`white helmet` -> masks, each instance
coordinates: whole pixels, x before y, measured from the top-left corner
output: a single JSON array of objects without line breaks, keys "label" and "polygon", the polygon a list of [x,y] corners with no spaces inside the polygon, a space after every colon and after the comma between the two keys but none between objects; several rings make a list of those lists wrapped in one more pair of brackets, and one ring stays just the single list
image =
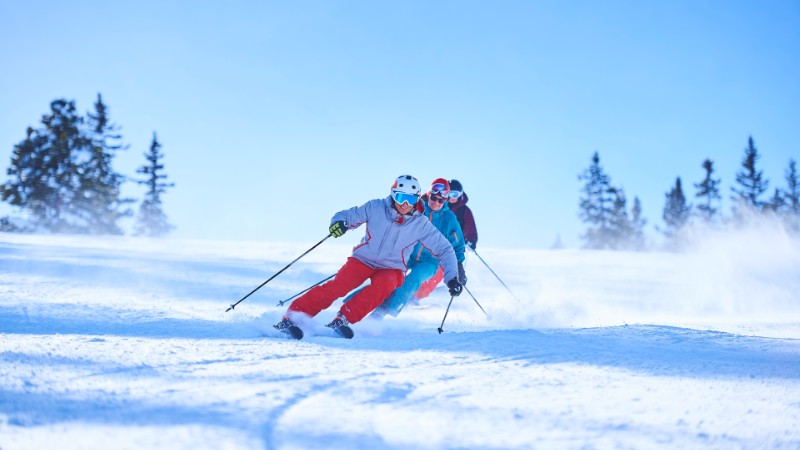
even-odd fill
[{"label": "white helmet", "polygon": [[397,178],[392,186],[391,190],[392,194],[401,193],[419,196],[421,192],[420,184],[416,178],[410,175],[402,175]]}]

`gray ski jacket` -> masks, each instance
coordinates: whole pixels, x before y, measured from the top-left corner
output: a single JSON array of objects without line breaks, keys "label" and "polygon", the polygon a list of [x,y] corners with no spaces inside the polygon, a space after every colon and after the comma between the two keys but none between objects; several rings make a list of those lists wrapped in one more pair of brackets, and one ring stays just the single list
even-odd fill
[{"label": "gray ski jacket", "polygon": [[448,281],[457,277],[457,260],[452,245],[432,223],[415,207],[409,215],[400,215],[394,207],[391,195],[385,198],[371,200],[359,207],[355,207],[336,213],[331,220],[331,224],[341,220],[346,221],[348,230],[355,229],[366,222],[366,232],[359,245],[353,248],[353,257],[373,268],[387,268],[403,270],[404,274],[407,269],[406,262],[416,243],[420,243],[438,259],[444,270],[444,280]]}]

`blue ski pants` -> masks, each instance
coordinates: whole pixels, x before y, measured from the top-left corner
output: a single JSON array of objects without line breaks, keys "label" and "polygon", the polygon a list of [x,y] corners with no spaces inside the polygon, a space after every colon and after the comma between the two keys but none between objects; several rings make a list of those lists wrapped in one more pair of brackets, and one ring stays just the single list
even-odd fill
[{"label": "blue ski pants", "polygon": [[435,275],[439,266],[439,261],[435,259],[423,259],[416,264],[406,276],[403,284],[392,292],[383,302],[378,308],[378,310],[384,310],[389,314],[396,317],[418,290],[423,283]]}]

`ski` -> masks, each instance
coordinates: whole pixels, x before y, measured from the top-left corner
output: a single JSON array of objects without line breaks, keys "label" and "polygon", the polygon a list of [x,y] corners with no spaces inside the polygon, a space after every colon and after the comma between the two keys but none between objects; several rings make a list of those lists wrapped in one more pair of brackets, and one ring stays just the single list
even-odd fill
[{"label": "ski", "polygon": [[299,340],[303,338],[304,334],[302,330],[298,327],[294,325],[291,325],[279,331],[281,331],[286,334],[290,337],[294,339]]},{"label": "ski", "polygon": [[349,326],[345,325],[340,326],[333,329],[335,332],[335,336],[337,336],[342,337],[347,339],[351,339],[355,336],[353,331]]}]

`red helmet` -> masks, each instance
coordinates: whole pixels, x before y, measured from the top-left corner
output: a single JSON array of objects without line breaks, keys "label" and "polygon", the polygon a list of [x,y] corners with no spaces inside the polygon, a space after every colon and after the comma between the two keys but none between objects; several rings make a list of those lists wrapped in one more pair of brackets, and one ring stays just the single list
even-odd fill
[{"label": "red helmet", "polygon": [[438,178],[432,182],[431,187],[431,193],[440,195],[443,197],[447,197],[450,190],[450,185],[447,179],[442,178]]}]

